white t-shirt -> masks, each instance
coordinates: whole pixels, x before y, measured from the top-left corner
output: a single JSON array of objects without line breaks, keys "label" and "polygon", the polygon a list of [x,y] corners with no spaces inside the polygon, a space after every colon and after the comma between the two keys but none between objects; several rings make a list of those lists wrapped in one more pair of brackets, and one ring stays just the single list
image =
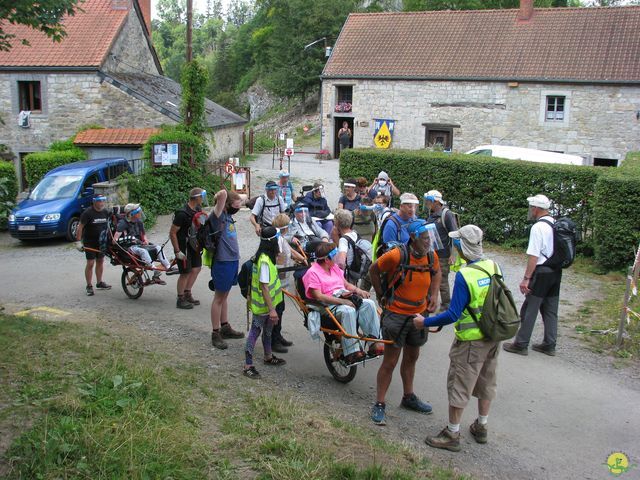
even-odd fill
[{"label": "white t-shirt", "polygon": [[277,195],[273,200],[267,200],[265,205],[265,196],[263,195],[257,198],[251,213],[256,216],[259,221],[261,212],[262,214],[262,223],[270,226],[274,218],[280,213],[284,212],[286,208],[284,201],[281,196]]},{"label": "white t-shirt", "polygon": [[265,261],[261,264],[259,280],[260,283],[269,284],[270,282],[270,271],[269,266]]},{"label": "white t-shirt", "polygon": [[528,247],[526,253],[530,255],[538,257],[537,261],[537,265],[543,264],[553,253],[553,229],[548,223],[539,220],[544,219],[549,221],[555,224],[555,220],[550,216],[547,215],[535,222],[531,229]]}]

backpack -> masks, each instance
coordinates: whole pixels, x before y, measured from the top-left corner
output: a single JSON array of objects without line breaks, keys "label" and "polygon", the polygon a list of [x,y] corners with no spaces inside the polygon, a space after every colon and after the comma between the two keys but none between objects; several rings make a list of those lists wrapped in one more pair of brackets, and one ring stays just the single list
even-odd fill
[{"label": "backpack", "polygon": [[254,258],[251,258],[242,264],[240,271],[238,275],[238,283],[241,293],[244,298],[248,298],[251,286],[253,270],[254,262]]},{"label": "backpack", "polygon": [[561,217],[553,223],[543,218],[537,220],[543,222],[551,226],[553,230],[553,254],[545,261],[543,265],[556,269],[565,269],[572,265],[575,259],[577,238],[578,240],[577,228],[574,222],[569,217]]},{"label": "backpack", "polygon": [[372,263],[372,262],[365,250],[371,249],[371,244],[368,240],[360,238],[356,232],[356,240],[354,241],[350,236],[346,235],[342,237],[347,241],[348,247],[353,253],[351,264],[347,264],[345,270],[345,278],[351,283],[357,284],[358,281],[366,276]]},{"label": "backpack", "polygon": [[394,294],[397,287],[403,283],[408,273],[415,271],[423,271],[428,270],[432,278],[438,272],[433,268],[434,262],[434,253],[431,251],[427,253],[428,263],[426,266],[410,265],[410,258],[407,244],[391,242],[392,247],[388,251],[394,248],[400,249],[400,261],[396,271],[391,274],[387,273],[381,276],[381,285],[384,298],[387,304],[392,303]]},{"label": "backpack", "polygon": [[[273,208],[277,206],[279,211],[278,213],[283,213],[281,206],[280,199],[280,195],[276,196],[276,198],[277,204],[271,205],[267,205],[267,203],[268,199],[266,195],[260,195],[263,199],[263,204],[260,212],[256,219],[258,224],[262,225],[263,217],[264,212],[265,208]],[[256,197],[256,202],[259,197]],[[255,203],[254,201],[254,205],[255,207]]]},{"label": "backpack", "polygon": [[[400,243],[400,232],[402,227],[399,221],[394,217],[393,213],[385,218],[377,231],[372,244],[372,261],[374,261],[382,255],[391,249],[396,243]],[[397,230],[397,235],[396,242],[390,242],[389,244],[385,244],[382,240],[382,235],[385,227],[390,220],[396,224]]]},{"label": "backpack", "polygon": [[466,309],[477,324],[484,336],[494,341],[500,341],[512,338],[517,332],[520,325],[520,318],[511,292],[503,280],[502,276],[498,271],[498,266],[494,262],[494,268],[495,272],[491,274],[481,267],[474,264],[469,264],[466,268],[473,268],[481,271],[488,275],[490,279],[490,285],[482,309],[482,314],[479,319],[468,307]]},{"label": "backpack", "polygon": [[191,218],[191,220],[187,234],[187,244],[196,252],[201,252],[204,247],[204,227],[207,222],[207,213],[198,210]]}]

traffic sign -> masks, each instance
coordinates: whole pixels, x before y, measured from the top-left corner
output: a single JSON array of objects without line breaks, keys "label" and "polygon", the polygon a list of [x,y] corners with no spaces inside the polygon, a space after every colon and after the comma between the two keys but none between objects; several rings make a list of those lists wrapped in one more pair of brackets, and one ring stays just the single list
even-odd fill
[{"label": "traffic sign", "polygon": [[225,164],[224,169],[227,174],[233,174],[234,172],[234,166],[232,163],[228,162],[226,163]]},{"label": "traffic sign", "polygon": [[284,152],[284,155],[289,157],[294,155],[294,149],[292,148],[286,148]]}]

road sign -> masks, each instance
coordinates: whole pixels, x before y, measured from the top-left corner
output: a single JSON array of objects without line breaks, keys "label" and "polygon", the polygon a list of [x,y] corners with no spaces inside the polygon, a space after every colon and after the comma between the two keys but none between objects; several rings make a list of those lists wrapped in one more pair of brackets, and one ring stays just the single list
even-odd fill
[{"label": "road sign", "polygon": [[294,147],[294,139],[292,138],[287,138],[286,141],[286,148],[289,149],[293,149]]},{"label": "road sign", "polygon": [[227,174],[233,174],[234,172],[234,166],[232,163],[228,162],[226,163],[225,164],[224,169]]},{"label": "road sign", "polygon": [[292,148],[286,148],[284,152],[284,155],[287,156],[293,156],[294,154],[294,149]]}]

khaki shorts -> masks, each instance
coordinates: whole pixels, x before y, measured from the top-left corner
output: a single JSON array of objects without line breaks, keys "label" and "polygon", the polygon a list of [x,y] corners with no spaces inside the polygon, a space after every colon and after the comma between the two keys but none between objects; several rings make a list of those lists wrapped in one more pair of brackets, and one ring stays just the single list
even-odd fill
[{"label": "khaki shorts", "polygon": [[499,342],[489,340],[461,341],[455,339],[450,350],[450,365],[447,380],[447,385],[449,405],[458,408],[465,408],[471,396],[484,400],[493,400],[496,396],[496,374],[497,358],[499,350]]},{"label": "khaki shorts", "polygon": [[393,340],[395,347],[400,348],[407,346],[421,347],[427,342],[428,334],[426,329],[419,330],[414,327],[412,315],[398,314],[385,309],[381,319],[382,335],[384,340]]}]

